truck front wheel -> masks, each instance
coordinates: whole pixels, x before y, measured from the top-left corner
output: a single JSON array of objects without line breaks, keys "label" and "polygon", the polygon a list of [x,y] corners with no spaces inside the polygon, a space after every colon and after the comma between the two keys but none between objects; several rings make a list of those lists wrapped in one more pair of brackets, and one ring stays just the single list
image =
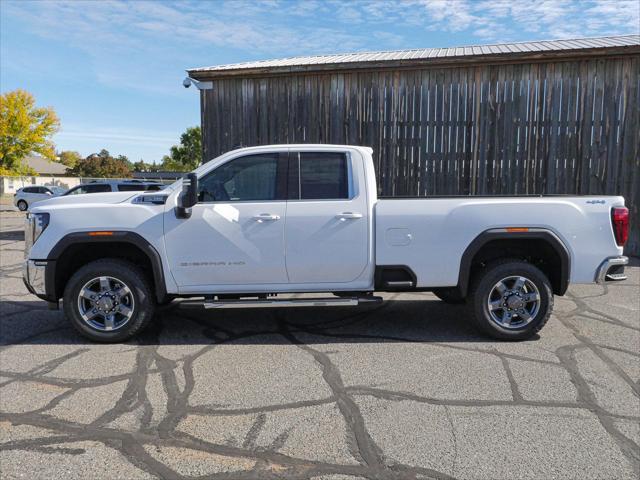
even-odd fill
[{"label": "truck front wheel", "polygon": [[149,281],[142,271],[132,263],[118,259],[101,259],[87,264],[75,272],[67,283],[64,293],[63,304],[65,315],[80,334],[94,341],[108,343],[125,341],[142,331],[153,317],[155,306],[153,294]]},{"label": "truck front wheel", "polygon": [[471,289],[470,301],[476,325],[483,331],[495,338],[509,340],[521,340],[530,338],[542,329],[550,317],[553,306],[553,294],[549,280],[543,272],[532,264],[518,260],[502,260],[490,264],[475,276]]}]

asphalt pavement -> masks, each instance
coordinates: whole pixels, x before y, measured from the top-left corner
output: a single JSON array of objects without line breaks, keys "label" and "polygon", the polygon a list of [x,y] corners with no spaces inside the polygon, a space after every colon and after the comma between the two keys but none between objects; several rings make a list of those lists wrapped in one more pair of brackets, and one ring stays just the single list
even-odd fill
[{"label": "asphalt pavement", "polygon": [[640,262],[628,269],[629,281],[611,286],[571,286],[567,296],[556,298],[555,313],[538,338],[518,343],[495,342],[473,330],[465,306],[448,306],[429,293],[386,295],[382,306],[216,311],[185,310],[173,305],[161,311],[150,328],[138,338],[121,345],[97,345],[78,336],[59,311],[51,311],[25,288],[20,277],[23,252],[22,214],[5,212],[0,213],[0,479],[53,479],[221,478],[226,479],[395,479],[408,478],[513,479],[638,479],[640,468]]}]

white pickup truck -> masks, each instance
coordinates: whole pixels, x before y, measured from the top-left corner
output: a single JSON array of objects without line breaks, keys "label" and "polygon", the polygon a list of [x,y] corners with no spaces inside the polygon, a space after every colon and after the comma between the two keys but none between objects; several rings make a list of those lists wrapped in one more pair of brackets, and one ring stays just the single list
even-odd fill
[{"label": "white pickup truck", "polygon": [[[623,248],[628,232],[628,211],[621,196],[578,197],[556,196],[499,197],[462,197],[378,199],[370,147],[319,145],[277,145],[234,150],[214,159],[161,192],[117,192],[54,198],[37,204],[26,219],[24,279],[29,290],[56,308],[61,298],[66,316],[80,333],[96,341],[119,342],[139,333],[152,319],[156,306],[183,297],[183,303],[214,309],[260,307],[343,306],[379,301],[375,291],[431,291],[446,303],[468,303],[470,316],[485,333],[500,339],[525,339],[540,331],[552,313],[553,295],[564,295],[569,284],[625,280]],[[285,294],[312,292],[323,296],[293,298]]]}]

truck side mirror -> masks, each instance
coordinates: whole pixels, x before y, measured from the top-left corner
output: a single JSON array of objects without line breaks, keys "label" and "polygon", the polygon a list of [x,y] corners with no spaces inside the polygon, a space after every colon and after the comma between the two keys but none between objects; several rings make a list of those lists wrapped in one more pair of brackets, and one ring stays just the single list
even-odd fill
[{"label": "truck side mirror", "polygon": [[190,218],[192,213],[191,208],[197,203],[198,189],[198,179],[196,173],[189,173],[183,181],[183,189],[177,200],[177,206],[175,212],[177,218]]}]

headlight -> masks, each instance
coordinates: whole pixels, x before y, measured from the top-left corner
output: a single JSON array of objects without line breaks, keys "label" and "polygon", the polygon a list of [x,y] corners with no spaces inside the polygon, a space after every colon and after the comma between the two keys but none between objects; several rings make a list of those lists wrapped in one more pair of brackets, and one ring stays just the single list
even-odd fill
[{"label": "headlight", "polygon": [[50,213],[28,213],[26,218],[25,231],[25,256],[27,256],[32,246],[47,227],[49,225]]}]

